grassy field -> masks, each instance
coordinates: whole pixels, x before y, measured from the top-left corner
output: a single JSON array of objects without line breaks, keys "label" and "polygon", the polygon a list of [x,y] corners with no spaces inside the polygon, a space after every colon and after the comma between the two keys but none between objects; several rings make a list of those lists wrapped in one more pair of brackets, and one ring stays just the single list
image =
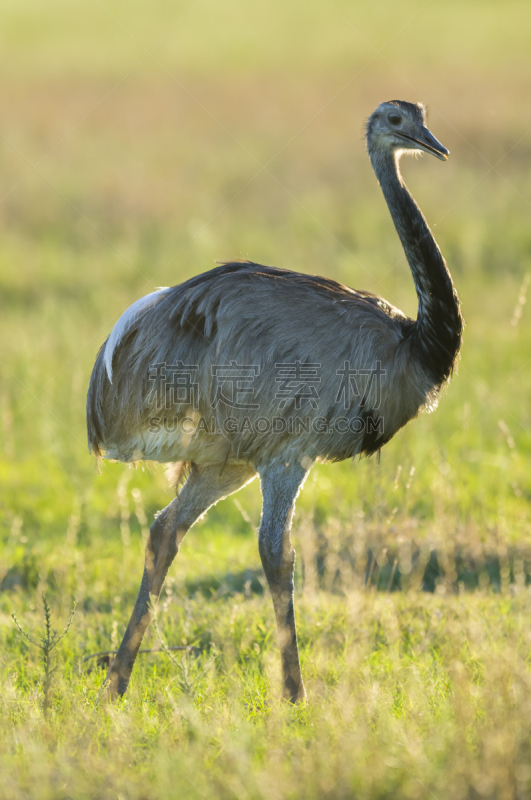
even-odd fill
[{"label": "grassy field", "polygon": [[[376,2],[365,8],[340,0],[329,2],[166,2],[5,0],[0,10],[0,471],[0,797],[53,799],[254,798],[531,798],[531,481],[528,465],[531,446],[531,315],[525,302],[531,267],[531,106],[528,102],[530,5],[523,2]],[[299,500],[295,524],[297,611],[302,661],[310,703],[306,708],[288,708],[279,699],[280,670],[271,602],[265,587],[256,546],[261,496],[257,482],[215,508],[191,531],[169,576],[146,647],[195,645],[201,652],[140,655],[126,701],[111,706],[99,701],[105,673],[84,656],[117,647],[134,601],[142,569],[142,543],[155,513],[172,499],[161,467],[105,464],[100,476],[85,444],[84,401],[94,355],[124,308],[155,286],[176,284],[226,258],[240,257],[323,275],[375,292],[415,315],[413,282],[363,147],[363,121],[382,99],[424,100],[430,108],[430,129],[452,152],[447,165],[427,158],[405,164],[405,177],[434,229],[462,299],[466,327],[460,368],[436,412],[413,421],[374,460],[315,467]],[[78,604],[71,628],[52,654],[56,669],[47,688],[42,658],[43,592],[52,606],[52,625],[62,631],[74,596]],[[35,643],[23,638],[10,616],[13,612]]]}]

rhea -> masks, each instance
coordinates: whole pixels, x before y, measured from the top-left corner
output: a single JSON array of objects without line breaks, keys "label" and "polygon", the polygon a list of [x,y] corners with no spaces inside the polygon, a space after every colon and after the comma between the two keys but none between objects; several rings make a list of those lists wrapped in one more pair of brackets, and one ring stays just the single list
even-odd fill
[{"label": "rhea", "polygon": [[401,154],[425,152],[445,161],[450,152],[427,130],[424,105],[392,100],[379,105],[367,122],[366,136],[369,155],[411,269],[418,299],[417,320],[410,319],[388,302],[368,292],[353,290],[330,279],[243,261],[226,263],[172,288],[161,288],[134,303],[121,317],[97,356],[87,396],[88,444],[96,456],[125,461],[153,460],[170,464],[176,490],[187,477],[175,499],[154,519],[147,542],[143,576],[131,619],[108,675],[111,697],[126,693],[135,659],[152,614],[151,597],[158,597],[170,566],[188,529],[213,505],[259,476],[263,500],[258,546],[273,602],[281,652],[283,697],[295,703],[306,698],[300,666],[294,610],[294,552],[290,536],[295,501],[313,464],[373,454],[422,409],[434,409],[441,389],[453,371],[461,344],[462,321],[458,298],[446,263],[425,219],[399,173]]}]

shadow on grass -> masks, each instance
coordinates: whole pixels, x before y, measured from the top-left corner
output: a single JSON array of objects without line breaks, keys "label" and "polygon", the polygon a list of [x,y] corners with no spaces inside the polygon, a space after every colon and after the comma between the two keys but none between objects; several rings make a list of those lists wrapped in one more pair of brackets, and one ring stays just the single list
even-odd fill
[{"label": "shadow on grass", "polygon": [[[512,584],[529,585],[531,581],[531,553],[514,548],[509,549],[504,557],[500,557],[497,553],[486,551],[477,556],[457,549],[450,553],[441,553],[434,549],[427,550],[417,547],[410,550],[405,559],[398,548],[387,548],[383,551],[368,549],[362,556],[354,557],[347,551],[335,557],[333,572],[329,570],[326,548],[318,552],[315,559],[318,586],[336,592],[346,588],[349,574],[357,576],[357,583],[381,591],[402,591],[412,587],[432,594],[440,584],[454,591],[471,591],[490,587],[493,592],[500,592],[502,585]],[[305,577],[303,568],[303,583]]]},{"label": "shadow on grass", "polygon": [[[441,583],[456,591],[490,587],[495,592],[499,592],[503,584],[529,585],[531,581],[531,553],[512,547],[502,559],[497,553],[486,551],[477,556],[457,550],[451,553],[439,553],[436,549],[424,550],[419,547],[412,549],[405,560],[398,549],[387,548],[383,551],[369,548],[364,554],[354,557],[350,551],[341,552],[329,560],[326,546],[318,549],[310,561],[303,562],[299,584],[304,586],[310,568],[316,587],[336,593],[351,587],[353,583],[380,591],[400,591],[412,588],[433,593]],[[236,594],[247,596],[263,595],[267,584],[262,569],[246,569],[235,573],[206,574],[202,577],[186,580],[183,589],[188,596],[200,595],[210,599],[228,598]],[[0,580],[0,592],[35,590],[42,579],[36,557],[30,551],[10,566]],[[89,595],[82,603],[83,611],[94,610],[94,602]],[[111,603],[97,603],[98,611],[111,611]],[[45,582],[53,589],[55,583],[52,569]]]}]

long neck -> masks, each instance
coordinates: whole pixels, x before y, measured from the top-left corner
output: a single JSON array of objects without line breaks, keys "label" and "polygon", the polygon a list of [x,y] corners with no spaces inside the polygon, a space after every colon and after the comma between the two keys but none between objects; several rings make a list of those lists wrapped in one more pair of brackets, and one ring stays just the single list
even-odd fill
[{"label": "long neck", "polygon": [[371,161],[388,206],[411,270],[418,298],[418,315],[411,335],[413,352],[436,386],[441,385],[451,374],[461,344],[462,321],[457,294],[444,259],[423,215],[401,177],[395,155],[390,153],[370,153]]}]

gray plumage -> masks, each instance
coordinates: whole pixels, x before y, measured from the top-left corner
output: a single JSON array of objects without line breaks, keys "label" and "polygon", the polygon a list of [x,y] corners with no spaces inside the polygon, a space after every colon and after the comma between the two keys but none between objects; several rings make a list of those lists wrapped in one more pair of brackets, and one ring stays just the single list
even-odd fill
[{"label": "gray plumage", "polygon": [[299,665],[293,609],[293,552],[289,534],[295,498],[314,461],[335,461],[377,451],[422,408],[434,409],[440,388],[452,373],[460,345],[462,322],[457,296],[443,258],[423,216],[401,179],[397,161],[403,151],[427,151],[445,160],[449,152],[426,129],[424,107],[393,100],[378,107],[366,126],[369,155],[409,262],[418,295],[418,315],[415,322],[381,298],[320,277],[244,262],[227,263],[171,289],[164,288],[135,303],[123,316],[96,358],[87,400],[88,445],[99,456],[129,461],[148,459],[188,466],[190,476],[183,490],[152,526],[141,590],[127,632],[109,675],[112,695],[125,692],[140,640],[149,621],[148,594],[159,593],[169,565],[185,532],[210,505],[260,475],[264,502],[259,538],[260,553],[273,598],[281,642],[284,696],[294,701],[305,696]]}]

